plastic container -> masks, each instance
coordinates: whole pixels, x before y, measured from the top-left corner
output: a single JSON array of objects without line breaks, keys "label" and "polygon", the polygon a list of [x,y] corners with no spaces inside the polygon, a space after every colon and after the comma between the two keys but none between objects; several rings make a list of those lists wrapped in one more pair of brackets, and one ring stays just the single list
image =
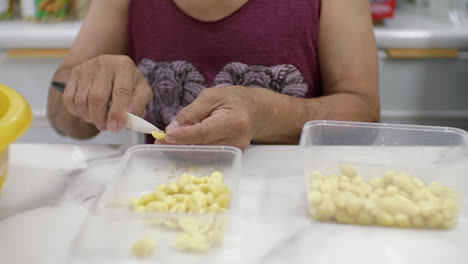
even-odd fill
[{"label": "plastic container", "polygon": [[[374,177],[382,177],[389,171],[408,173],[412,176],[421,179],[424,183],[437,182],[450,188],[457,194],[459,205],[459,213],[467,214],[468,210],[463,206],[462,201],[467,199],[468,192],[466,188],[468,181],[466,174],[468,170],[468,156],[467,135],[465,131],[453,128],[384,124],[362,123],[331,121],[313,121],[305,124],[303,130],[300,143],[303,149],[304,159],[304,167],[307,190],[313,189],[314,171],[318,171],[327,177],[333,174],[340,175],[340,165],[350,165],[357,169],[358,174],[366,181]],[[309,208],[311,214],[323,204],[317,204],[309,195]],[[335,214],[324,221],[338,221]],[[382,196],[375,201],[379,204],[382,200]],[[335,208],[337,213],[339,206],[337,202]],[[352,216],[357,218],[359,214]]]},{"label": "plastic container", "polygon": [[8,153],[9,145],[13,142],[23,133],[24,133],[29,126],[32,120],[32,112],[30,107],[22,96],[12,89],[0,84],[0,192],[7,177],[8,169]]},{"label": "plastic container", "polygon": [[[238,148],[228,147],[206,146],[173,146],[141,145],[129,148],[122,159],[119,175],[115,182],[108,187],[98,201],[90,216],[85,223],[75,241],[69,257],[69,263],[136,263],[143,260],[153,263],[206,263],[206,261],[224,261],[237,256],[226,252],[228,242],[226,227],[231,208],[235,206],[240,176],[242,152]],[[227,214],[152,213],[137,213],[132,210],[131,198],[153,191],[156,186],[177,180],[184,171],[199,177],[215,170],[223,174],[225,182],[231,190],[231,203]],[[225,233],[224,243],[220,243],[205,251],[195,254],[191,251],[177,249],[174,242],[181,231],[176,227],[180,220],[188,220],[198,221],[203,224],[208,223],[207,229],[211,230],[222,226]],[[153,254],[143,259],[134,255],[131,250],[133,244],[138,240],[147,236],[151,237],[159,244]],[[177,225],[168,227],[168,223]]]}]

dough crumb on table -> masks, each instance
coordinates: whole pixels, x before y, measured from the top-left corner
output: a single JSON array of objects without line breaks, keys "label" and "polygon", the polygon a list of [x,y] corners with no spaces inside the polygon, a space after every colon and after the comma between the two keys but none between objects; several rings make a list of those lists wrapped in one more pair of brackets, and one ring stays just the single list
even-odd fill
[{"label": "dough crumb on table", "polygon": [[139,257],[143,258],[147,257],[152,254],[155,249],[156,249],[157,245],[156,241],[152,238],[148,236],[141,239],[137,241],[133,244],[132,249],[133,254]]},{"label": "dough crumb on table", "polygon": [[327,177],[317,170],[308,177],[308,195],[309,213],[312,218],[319,221],[332,221],[345,224],[374,225],[407,228],[449,229],[455,227],[458,210],[458,200],[455,192],[446,186],[433,182],[426,185],[423,181],[405,172],[397,173],[393,171],[387,171],[383,177],[378,177],[365,181],[358,174],[356,169],[349,165],[342,165],[339,170],[341,175],[333,174]]}]

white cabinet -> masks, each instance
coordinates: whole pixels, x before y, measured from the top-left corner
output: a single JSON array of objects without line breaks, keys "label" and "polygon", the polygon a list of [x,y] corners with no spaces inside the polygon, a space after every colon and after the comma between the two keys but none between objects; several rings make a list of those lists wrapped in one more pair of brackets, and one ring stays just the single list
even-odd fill
[{"label": "white cabinet", "polygon": [[446,126],[456,127],[468,130],[468,60],[459,58],[453,59],[392,59],[381,56],[379,63],[380,76],[381,114],[383,122]]},{"label": "white cabinet", "polygon": [[[421,10],[409,9],[401,9],[397,11],[395,19],[386,21],[384,25],[375,28],[375,33],[379,50],[379,75],[382,110],[382,122],[450,126],[468,129],[468,25],[460,26],[449,21],[432,18]],[[386,55],[389,50],[403,50],[411,54],[425,53],[430,55],[443,53],[455,55],[444,58],[414,58],[396,59]]]}]

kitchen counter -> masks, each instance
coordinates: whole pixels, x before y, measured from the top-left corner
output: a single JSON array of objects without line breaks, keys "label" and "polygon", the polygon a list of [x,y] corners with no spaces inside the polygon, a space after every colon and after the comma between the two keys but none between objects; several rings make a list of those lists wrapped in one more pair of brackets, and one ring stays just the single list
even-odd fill
[{"label": "kitchen counter", "polygon": [[35,48],[39,49],[44,48],[51,49],[70,48],[79,30],[82,22],[74,21],[66,21],[59,23],[48,23],[44,24],[38,23],[24,22],[20,20],[14,20],[10,21],[0,21],[0,49],[24,49],[22,48],[30,49]]},{"label": "kitchen counter", "polygon": [[[236,240],[238,247],[228,251],[238,257],[230,263],[390,263],[394,264],[409,263],[461,263],[466,263],[468,252],[465,248],[468,231],[468,217],[465,209],[460,218],[458,227],[450,231],[429,231],[350,226],[314,222],[307,217],[301,154],[299,146],[252,146],[245,152],[239,199],[230,223],[237,232]],[[66,263],[67,254],[81,225],[88,215],[88,211],[104,188],[115,179],[120,159],[127,146],[89,145],[49,145],[15,144],[11,146],[10,173],[0,199],[0,254],[2,263],[15,264],[45,264]]]},{"label": "kitchen counter", "polygon": [[[468,25],[462,23],[467,23],[468,19],[462,21],[461,24],[456,25],[447,20],[435,18],[431,18],[426,14],[410,8],[405,9],[398,9],[394,19],[386,20],[384,24],[376,27],[374,31],[379,49],[394,48],[447,48],[468,49]],[[64,48],[69,48],[78,32],[81,25],[81,21],[67,21],[60,23],[55,23],[38,24],[17,20],[0,22],[0,49],[43,48],[49,49]]]},{"label": "kitchen counter", "polygon": [[384,25],[375,26],[374,31],[377,43],[378,49],[397,48],[434,48],[457,49],[463,50],[468,49],[468,25],[464,21],[459,24],[452,24],[449,19],[445,20],[441,18],[432,18],[420,11],[414,10],[404,10],[398,9],[395,15],[395,18],[384,21]]}]

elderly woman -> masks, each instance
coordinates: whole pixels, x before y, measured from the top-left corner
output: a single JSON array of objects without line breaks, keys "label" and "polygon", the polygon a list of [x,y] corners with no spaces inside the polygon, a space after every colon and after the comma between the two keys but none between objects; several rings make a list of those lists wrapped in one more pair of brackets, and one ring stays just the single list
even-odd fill
[{"label": "elderly woman", "polygon": [[297,143],[304,123],[310,120],[324,119],[375,122],[379,120],[379,103],[377,55],[370,10],[369,0],[132,0],[93,0],[89,12],[69,53],[55,73],[53,80],[68,83],[63,95],[51,87],[49,94],[48,119],[59,133],[82,139],[90,138],[102,131],[118,132],[122,129],[127,111],[143,117],[160,127],[166,127],[166,139],[160,144],[199,144],[230,145],[245,149],[251,142],[284,144]]}]

